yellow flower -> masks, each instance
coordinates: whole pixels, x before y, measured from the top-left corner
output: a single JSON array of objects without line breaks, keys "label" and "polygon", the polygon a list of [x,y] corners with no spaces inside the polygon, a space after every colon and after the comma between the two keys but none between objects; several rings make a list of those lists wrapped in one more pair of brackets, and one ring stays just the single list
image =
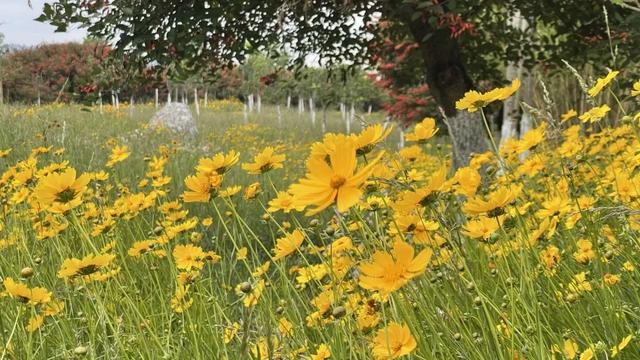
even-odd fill
[{"label": "yellow flower", "polygon": [[543,219],[547,217],[558,216],[562,216],[571,210],[570,198],[563,196],[557,196],[547,200],[541,203],[543,208],[537,211],[536,215],[539,219]]},{"label": "yellow flower", "polygon": [[236,254],[236,260],[240,261],[245,260],[246,260],[248,251],[249,250],[245,247],[243,247],[238,250]]},{"label": "yellow flower", "polygon": [[593,245],[590,241],[583,239],[577,240],[577,245],[578,249],[573,255],[575,260],[581,264],[585,264],[589,263],[593,259],[594,259],[596,255],[594,250],[592,249]]},{"label": "yellow flower", "polygon": [[462,233],[471,238],[474,239],[480,238],[482,240],[487,241],[500,227],[499,219],[482,216],[476,220],[472,220],[467,222]]},{"label": "yellow flower", "polygon": [[561,115],[561,123],[563,123],[577,116],[579,114],[573,109],[572,109]]},{"label": "yellow flower", "polygon": [[105,254],[95,255],[91,254],[81,259],[72,258],[64,260],[60,270],[59,271],[57,276],[60,278],[72,278],[78,276],[83,276],[90,275],[110,265],[115,257],[113,254]]},{"label": "yellow flower", "polygon": [[521,84],[520,80],[516,79],[512,81],[511,85],[501,88],[497,88],[485,93],[481,93],[477,91],[472,90],[465,93],[464,97],[456,102],[456,108],[459,110],[467,110],[470,112],[475,112],[480,108],[484,107],[492,102],[505,100],[518,90]]},{"label": "yellow flower", "polygon": [[279,169],[283,167],[282,163],[283,163],[285,159],[285,155],[279,154],[275,154],[275,150],[272,146],[267,147],[261,152],[254,157],[254,162],[242,164],[242,169],[246,170],[250,174],[261,174],[269,171],[273,169]]},{"label": "yellow flower", "polygon": [[579,360],[592,360],[594,357],[594,350],[591,346],[581,353]]},{"label": "yellow flower", "polygon": [[617,284],[621,281],[621,277],[619,275],[611,274],[605,274],[603,280],[603,282],[607,285],[613,285]]},{"label": "yellow flower", "polygon": [[373,340],[371,345],[372,349],[373,357],[380,360],[395,359],[406,355],[412,352],[416,348],[417,343],[408,326],[399,324],[394,322],[390,322],[387,327],[379,330]]},{"label": "yellow flower", "polygon": [[29,305],[38,305],[45,304],[51,301],[53,295],[47,289],[40,287],[30,288],[23,283],[15,282],[12,278],[8,277],[3,282],[6,293],[11,297],[16,298],[20,301]]},{"label": "yellow flower", "polygon": [[205,173],[205,175],[220,174],[224,173],[239,160],[239,153],[231,150],[228,154],[218,153],[212,157],[208,158],[200,159],[196,168],[197,172]]},{"label": "yellow flower", "polygon": [[220,260],[220,257],[212,251],[205,252],[201,247],[188,244],[186,245],[177,245],[173,251],[173,255],[177,268],[182,270],[203,269],[205,260],[216,262]]},{"label": "yellow flower", "polygon": [[568,359],[574,359],[577,354],[578,350],[578,344],[574,341],[571,339],[567,339],[564,341],[563,348],[563,352],[564,356]]},{"label": "yellow flower", "polygon": [[413,132],[406,135],[405,138],[407,141],[424,142],[428,140],[434,136],[439,130],[436,126],[435,118],[427,117],[417,124],[416,125]]},{"label": "yellow flower", "polygon": [[189,190],[184,192],[183,199],[186,202],[208,202],[212,196],[215,196],[220,186],[223,179],[222,176],[214,173],[210,175],[200,172],[195,175],[189,176],[184,180],[186,186]]},{"label": "yellow flower", "polygon": [[292,335],[293,331],[293,325],[290,321],[283,317],[283,318],[279,319],[278,324],[278,329],[280,333],[284,336],[288,336]]},{"label": "yellow flower", "polygon": [[269,207],[266,211],[273,213],[281,210],[285,213],[289,213],[292,210],[301,211],[305,206],[296,205],[294,201],[294,197],[290,193],[286,191],[278,191],[276,198],[269,201]]},{"label": "yellow flower", "polygon": [[586,112],[579,116],[579,119],[584,123],[589,122],[593,123],[598,121],[601,119],[611,110],[609,106],[605,104],[599,107],[595,107]]},{"label": "yellow flower", "polygon": [[406,284],[413,278],[424,272],[433,254],[433,250],[429,248],[423,250],[414,257],[414,248],[409,244],[398,239],[394,244],[391,254],[383,251],[375,251],[370,262],[362,264],[359,268],[360,272],[359,285],[367,290],[379,291],[383,293],[389,293],[397,290]]},{"label": "yellow flower", "polygon": [[293,233],[289,234],[282,238],[276,240],[275,248],[273,249],[274,255],[274,260],[278,260],[287,256],[292,253],[299,248],[304,240],[304,235],[301,231],[296,229]]},{"label": "yellow flower", "polygon": [[343,212],[358,203],[363,193],[360,188],[370,175],[376,164],[381,158],[384,153],[381,153],[360,170],[356,172],[357,162],[355,146],[348,142],[337,143],[335,151],[330,154],[330,165],[323,159],[316,157],[311,157],[307,162],[307,173],[306,177],[290,187],[290,191],[295,199],[296,205],[301,206],[315,205],[315,209],[311,209],[307,212],[308,216],[315,214],[330,206],[335,200],[339,212]]},{"label": "yellow flower", "polygon": [[633,88],[631,92],[631,96],[635,96],[633,97],[640,95],[640,80],[638,81],[637,81],[633,84]]},{"label": "yellow flower", "polygon": [[549,245],[547,248],[540,251],[540,257],[544,265],[547,270],[553,270],[560,261],[561,255],[560,249],[553,245]]},{"label": "yellow flower", "polygon": [[155,240],[144,240],[133,243],[131,247],[128,251],[128,255],[134,257],[138,257],[144,254],[153,249],[157,245],[157,241]]},{"label": "yellow flower", "polygon": [[237,185],[233,186],[229,186],[227,187],[223,190],[219,191],[219,196],[223,198],[228,198],[240,192],[241,188],[241,186]]},{"label": "yellow flower", "polygon": [[244,199],[249,200],[253,199],[261,192],[262,188],[261,189],[261,184],[257,182],[255,182],[246,187],[244,194]]},{"label": "yellow flower", "polygon": [[599,78],[596,82],[593,87],[588,90],[588,92],[589,96],[594,97],[601,92],[603,88],[611,82],[619,73],[619,71],[609,71],[607,75],[603,78]]},{"label": "yellow flower", "polygon": [[633,335],[629,335],[622,339],[622,340],[618,345],[614,346],[611,350],[611,357],[616,357],[619,353],[622,350],[628,345],[633,338]]},{"label": "yellow flower", "polygon": [[70,168],[61,173],[52,173],[39,180],[34,193],[39,202],[49,210],[54,213],[65,213],[78,206],[82,203],[82,196],[87,189],[90,178],[86,173],[76,178],[76,172],[74,168]]},{"label": "yellow flower", "polygon": [[331,352],[328,346],[324,344],[320,344],[317,349],[315,354],[311,355],[311,360],[323,360],[327,359],[331,357]]},{"label": "yellow flower", "polygon": [[354,141],[356,148],[356,153],[359,155],[363,155],[368,153],[373,150],[376,144],[380,143],[382,141],[392,132],[393,126],[389,126],[385,128],[382,124],[374,124],[376,125],[369,126],[365,129],[359,134],[354,137]]},{"label": "yellow flower", "polygon": [[464,212],[470,215],[478,215],[487,213],[491,216],[499,215],[504,212],[504,208],[515,200],[516,196],[516,191],[507,187],[501,187],[501,188],[487,195],[485,200],[479,196],[474,197],[467,200],[463,207]]},{"label": "yellow flower", "polygon": [[459,110],[467,110],[470,112],[475,112],[479,109],[487,105],[491,102],[484,94],[474,90],[472,90],[465,93],[464,97],[456,102],[456,108]]},{"label": "yellow flower", "polygon": [[116,163],[121,162],[128,158],[130,154],[129,150],[127,146],[115,146],[112,150],[111,154],[108,161],[106,165],[108,167],[113,167]]}]

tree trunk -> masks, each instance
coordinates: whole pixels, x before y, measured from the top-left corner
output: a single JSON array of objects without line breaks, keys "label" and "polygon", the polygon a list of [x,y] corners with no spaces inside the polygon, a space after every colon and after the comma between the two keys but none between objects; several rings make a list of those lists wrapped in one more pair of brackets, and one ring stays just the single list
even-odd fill
[{"label": "tree trunk", "polygon": [[4,97],[3,86],[3,82],[0,78],[0,105],[3,105],[4,103]]},{"label": "tree trunk", "polygon": [[472,153],[483,153],[488,149],[486,133],[480,112],[470,113],[466,111],[458,111],[455,106],[456,101],[462,98],[467,91],[473,89],[473,84],[467,74],[461,57],[456,39],[452,37],[449,28],[437,29],[429,29],[429,25],[418,20],[410,22],[410,29],[414,38],[419,44],[426,71],[426,79],[431,93],[442,110],[453,144],[453,169],[468,165]]},{"label": "tree trunk", "polygon": [[205,88],[204,97],[204,108],[206,109],[208,106],[208,90],[209,89]]},{"label": "tree trunk", "polygon": [[194,101],[196,112],[196,114],[199,118],[200,114],[200,109],[198,97],[198,93],[197,89],[198,88],[194,89]]},{"label": "tree trunk", "polygon": [[98,94],[99,109],[99,113],[102,114],[103,114],[103,104],[102,93],[100,90]]},{"label": "tree trunk", "polygon": [[325,133],[327,129],[327,105],[324,105],[322,108],[322,133]]},{"label": "tree trunk", "polygon": [[261,113],[261,107],[262,105],[261,96],[258,92],[258,94],[256,94],[256,107],[257,113]]},{"label": "tree trunk", "polygon": [[[521,93],[516,91],[516,94],[505,100],[503,110],[503,118],[500,142],[501,145],[507,140],[511,138],[518,138],[518,125],[520,114],[520,107]],[[522,79],[524,70],[523,59],[521,59],[517,62],[508,62],[506,70],[506,79],[511,82],[515,79]],[[517,11],[508,21],[508,26],[524,32],[528,29],[528,24],[525,18]]]},{"label": "tree trunk", "polygon": [[287,109],[290,109],[291,105],[291,95],[289,94],[288,93],[286,101],[286,105]]},{"label": "tree trunk", "polygon": [[166,89],[168,90],[167,93],[167,104],[170,104],[171,102],[171,95],[172,91],[170,89]]},{"label": "tree trunk", "polygon": [[155,88],[155,108],[158,109],[159,105],[159,92],[158,88]]},{"label": "tree trunk", "polygon": [[280,106],[279,103],[276,107],[278,123],[278,126],[281,127],[282,123],[282,115]]}]

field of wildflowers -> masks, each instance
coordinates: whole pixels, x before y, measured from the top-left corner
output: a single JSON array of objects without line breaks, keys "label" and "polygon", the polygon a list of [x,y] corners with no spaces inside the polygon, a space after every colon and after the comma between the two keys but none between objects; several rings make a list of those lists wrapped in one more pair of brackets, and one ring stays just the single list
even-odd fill
[{"label": "field of wildflowers", "polygon": [[[382,115],[371,114],[354,134],[344,134],[339,114],[331,114],[327,135],[308,119],[288,112],[280,120],[270,108],[243,121],[242,109],[225,102],[202,111],[197,138],[186,139],[165,130],[146,128],[152,106],[106,108],[104,116],[81,106],[7,107],[0,110],[0,277],[0,359],[396,359],[636,359],[640,357],[640,281],[638,276],[640,175],[638,122],[631,105],[640,88],[614,90],[628,99],[615,98],[611,85],[617,73],[612,72],[585,91],[593,105],[587,112],[570,111],[556,118],[540,110],[536,127],[521,139],[511,139],[489,152],[476,155],[469,166],[451,172],[448,150],[434,119],[427,118],[406,133],[406,146],[397,151],[398,130],[381,123]],[[510,97],[520,86],[516,80],[512,85],[484,93],[470,92],[457,105],[463,111],[483,111],[484,106]],[[616,103],[599,103],[605,93]]]}]

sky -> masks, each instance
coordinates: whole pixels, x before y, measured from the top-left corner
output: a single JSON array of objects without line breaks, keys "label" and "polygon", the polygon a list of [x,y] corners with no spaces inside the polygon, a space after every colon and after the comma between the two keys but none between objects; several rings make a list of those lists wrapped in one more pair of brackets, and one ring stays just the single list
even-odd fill
[{"label": "sky", "polygon": [[0,0],[0,33],[4,33],[4,43],[11,45],[25,45],[30,46],[42,43],[48,43],[72,41],[83,41],[85,34],[85,30],[74,28],[65,33],[54,33],[55,28],[47,24],[42,23],[32,20],[40,15],[41,11],[46,0],[31,0],[33,9],[29,8],[27,0]]}]

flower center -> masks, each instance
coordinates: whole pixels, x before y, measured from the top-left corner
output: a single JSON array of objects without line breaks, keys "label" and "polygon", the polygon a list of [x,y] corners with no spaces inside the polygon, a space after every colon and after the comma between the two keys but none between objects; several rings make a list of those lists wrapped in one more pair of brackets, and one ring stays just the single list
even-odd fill
[{"label": "flower center", "polygon": [[63,203],[67,203],[74,199],[76,195],[76,191],[72,189],[68,188],[64,190],[57,194],[56,199],[58,202]]},{"label": "flower center", "polygon": [[346,178],[342,176],[338,175],[333,175],[330,181],[330,186],[335,189],[337,189],[341,187],[346,182]]}]

